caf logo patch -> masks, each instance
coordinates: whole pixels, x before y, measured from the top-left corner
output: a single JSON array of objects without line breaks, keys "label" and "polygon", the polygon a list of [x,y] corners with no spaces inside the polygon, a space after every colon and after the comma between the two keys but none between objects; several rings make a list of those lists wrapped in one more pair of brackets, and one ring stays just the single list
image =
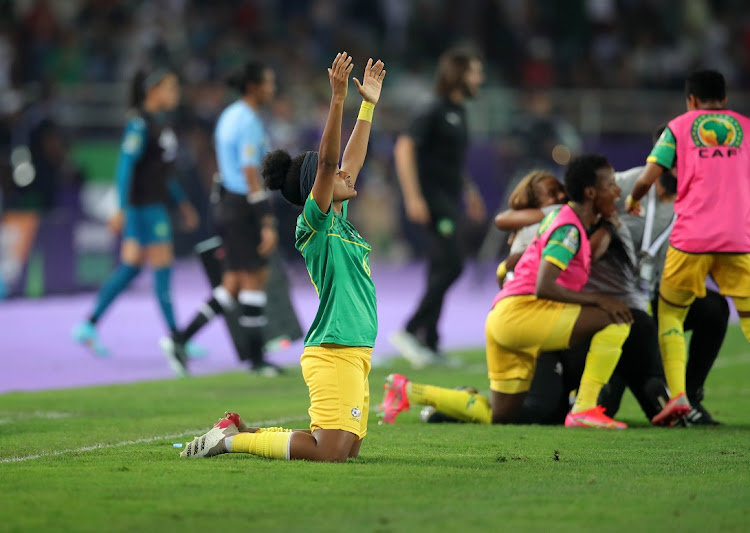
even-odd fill
[{"label": "caf logo patch", "polygon": [[743,131],[738,121],[730,115],[718,113],[709,113],[698,116],[693,123],[691,129],[691,135],[696,147],[718,147],[722,146],[735,147],[739,147],[743,138]]}]

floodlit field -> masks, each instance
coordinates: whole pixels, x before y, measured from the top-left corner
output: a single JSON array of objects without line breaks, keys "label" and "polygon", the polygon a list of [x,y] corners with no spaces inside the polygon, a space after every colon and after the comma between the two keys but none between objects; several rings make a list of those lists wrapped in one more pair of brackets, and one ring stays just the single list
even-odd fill
[{"label": "floodlit field", "polygon": [[[418,421],[418,408],[400,416],[395,426],[378,426],[374,413],[360,459],[341,465],[270,461],[247,455],[227,455],[205,460],[183,460],[172,445],[205,431],[226,409],[240,412],[247,422],[306,427],[307,392],[298,369],[283,378],[269,380],[236,373],[217,376],[109,387],[0,395],[0,531],[363,531],[681,531],[750,531],[750,351],[738,328],[732,327],[707,387],[706,407],[725,425],[715,428],[665,429],[648,427],[634,400],[629,395],[618,417],[634,426],[622,432],[530,426],[492,427],[465,425],[427,425]],[[487,390],[482,351],[461,352],[467,363],[462,369],[430,369],[409,373],[404,365],[375,369],[371,375],[373,403],[382,400],[381,380],[391,371],[403,371],[419,381],[449,386],[472,385]]]}]

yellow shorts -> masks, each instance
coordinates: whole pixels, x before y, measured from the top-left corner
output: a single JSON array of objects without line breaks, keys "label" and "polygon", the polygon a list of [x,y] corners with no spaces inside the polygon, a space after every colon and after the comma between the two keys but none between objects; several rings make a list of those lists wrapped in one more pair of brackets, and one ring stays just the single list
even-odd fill
[{"label": "yellow shorts", "polygon": [[572,332],[581,310],[581,306],[536,298],[532,295],[506,297],[500,300],[490,312],[486,321],[486,356],[491,390],[511,394],[528,391],[534,374],[537,357],[541,351],[564,349],[568,347]]},{"label": "yellow shorts", "polygon": [[301,360],[302,373],[309,390],[310,402],[309,415],[311,420],[310,429],[339,429],[353,433],[360,439],[366,435],[369,410],[369,384],[368,377],[371,366],[371,348],[327,345],[316,347],[305,347]]},{"label": "yellow shorts", "polygon": [[[667,252],[661,283],[664,298],[669,302],[677,306],[689,305],[694,297],[701,298],[706,296],[706,276],[710,274],[718,286],[721,294],[725,296],[744,298],[750,297],[750,254],[729,254],[721,253],[693,254],[680,251],[670,246]],[[683,301],[672,301],[678,299]]]}]

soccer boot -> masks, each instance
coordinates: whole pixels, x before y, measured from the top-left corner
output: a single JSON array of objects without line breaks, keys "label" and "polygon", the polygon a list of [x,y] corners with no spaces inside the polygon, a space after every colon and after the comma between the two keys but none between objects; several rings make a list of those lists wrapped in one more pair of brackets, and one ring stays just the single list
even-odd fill
[{"label": "soccer boot", "polygon": [[691,411],[691,406],[686,394],[681,392],[678,396],[671,398],[660,412],[652,418],[653,425],[670,426],[677,422]]},{"label": "soccer boot", "polygon": [[185,352],[189,360],[190,359],[202,359],[207,357],[209,352],[206,347],[188,340],[185,344]]},{"label": "soccer boot", "polygon": [[239,433],[238,429],[234,422],[228,418],[223,418],[213,428],[203,435],[199,437],[195,437],[193,441],[186,443],[185,449],[180,453],[180,457],[197,458],[210,457],[221,454],[226,453],[226,448],[223,441],[227,437],[233,436]]},{"label": "soccer boot", "polygon": [[398,374],[391,374],[386,377],[384,387],[385,391],[385,396],[383,401],[380,406],[380,410],[379,414],[382,418],[379,424],[393,424],[397,415],[404,410],[408,411],[410,406],[407,395],[406,388],[409,381],[405,376]]},{"label": "soccer boot", "polygon": [[109,354],[109,350],[101,343],[95,326],[90,321],[84,321],[75,325],[71,332],[71,336],[74,341],[88,347],[96,355],[100,357],[107,357]]},{"label": "soccer boot", "polygon": [[600,404],[590,409],[576,413],[569,412],[566,417],[565,422],[565,427],[584,427],[608,429],[622,429],[627,428],[627,424],[615,420],[609,417],[605,413],[605,409]]},{"label": "soccer boot", "polygon": [[708,426],[714,426],[722,424],[713,418],[711,414],[704,408],[700,402],[691,402],[691,411],[680,421],[682,425],[689,426],[699,425]]}]

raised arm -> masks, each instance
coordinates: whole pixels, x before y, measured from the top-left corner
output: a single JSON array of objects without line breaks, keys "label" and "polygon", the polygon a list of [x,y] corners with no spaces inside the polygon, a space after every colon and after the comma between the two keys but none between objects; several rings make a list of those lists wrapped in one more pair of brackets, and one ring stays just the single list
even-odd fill
[{"label": "raised arm", "polygon": [[367,63],[361,84],[357,78],[352,78],[363,100],[357,121],[344,151],[341,168],[344,173],[349,174],[352,186],[356,183],[357,178],[365,160],[370,133],[374,107],[378,103],[384,78],[386,73],[383,62],[379,60],[373,64],[372,57]]},{"label": "raised arm", "polygon": [[337,55],[328,71],[329,79],[332,90],[332,97],[328,115],[320,143],[318,165],[314,184],[312,190],[312,195],[321,211],[327,213],[331,206],[335,179],[339,162],[341,138],[341,126],[344,102],[347,94],[349,75],[353,67],[352,59],[345,51]]},{"label": "raised arm", "polygon": [[640,176],[635,183],[631,194],[626,198],[625,207],[627,212],[633,215],[638,215],[640,212],[639,200],[644,197],[654,183],[665,170],[663,166],[655,162],[648,162]]}]

